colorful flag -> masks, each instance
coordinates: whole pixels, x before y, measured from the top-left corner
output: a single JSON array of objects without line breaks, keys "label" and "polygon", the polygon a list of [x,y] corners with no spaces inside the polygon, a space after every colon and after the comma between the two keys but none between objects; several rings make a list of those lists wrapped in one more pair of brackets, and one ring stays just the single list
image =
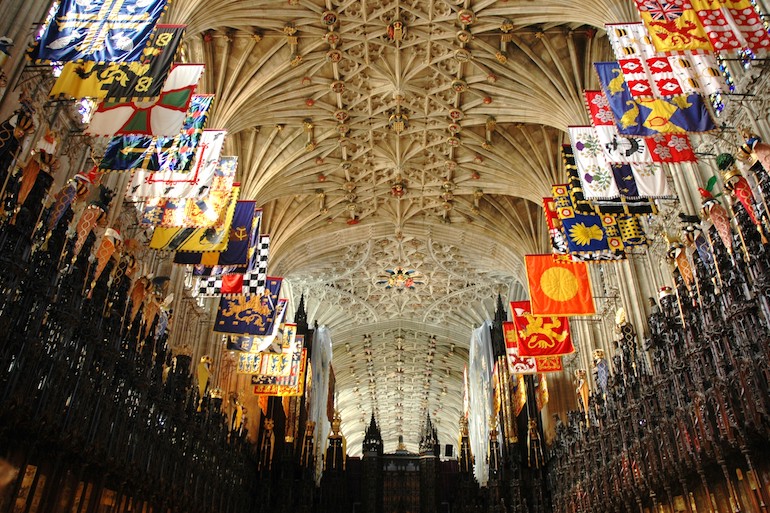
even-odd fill
[{"label": "colorful flag", "polygon": [[270,351],[263,350],[256,352],[250,351],[250,357],[244,354],[240,355],[237,373],[257,375],[266,378],[284,378],[292,375],[290,362],[292,358],[302,351],[302,345],[297,343],[296,324],[287,324],[281,326],[281,335],[273,345],[269,347]]},{"label": "colorful flag", "polygon": [[150,225],[168,227],[207,227],[212,225],[217,221],[219,212],[226,207],[229,201],[237,169],[237,156],[221,157],[213,179],[210,189],[206,189],[200,197],[180,199],[152,198],[145,203],[141,223]]},{"label": "colorful flag", "polygon": [[589,116],[605,158],[609,163],[644,163],[653,162],[653,157],[649,151],[646,138],[635,136],[628,136],[620,134],[617,129],[608,101],[602,91],[588,91],[584,91]]},{"label": "colorful flag", "polygon": [[684,162],[696,162],[697,158],[689,140],[688,134],[657,134],[646,138],[647,143],[653,158],[655,162],[671,163]]},{"label": "colorful flag", "polygon": [[534,316],[531,312],[530,301],[514,301],[510,304],[517,337],[517,344],[519,356],[529,357],[544,356],[557,356],[574,353],[575,349],[572,343],[567,317]]},{"label": "colorful flag", "polygon": [[557,205],[554,197],[543,197],[543,204],[546,222],[549,229],[549,236],[551,241],[552,251],[555,254],[559,254],[563,255],[569,253],[569,249],[567,245],[567,241],[563,231],[563,226],[557,212]]},{"label": "colorful flag", "polygon": [[[220,253],[198,253],[192,252],[176,253],[173,263],[185,265],[191,265],[212,267],[217,266],[247,266],[254,247],[259,244],[259,232],[261,224],[262,210],[256,208],[256,202],[244,200],[237,203],[234,220],[231,226],[228,246],[226,250]],[[246,271],[242,268],[240,274]]]},{"label": "colorful flag", "polygon": [[560,372],[564,370],[562,358],[561,356],[548,356],[546,357],[541,357],[535,358],[537,366],[537,372],[540,373],[556,372]]},{"label": "colorful flag", "polygon": [[571,261],[565,257],[555,257],[551,255],[525,255],[532,314],[546,316],[566,316],[593,315],[595,310],[587,268],[585,263]]},{"label": "colorful flag", "polygon": [[[567,186],[554,186],[552,192],[558,200],[557,213],[561,219],[568,246],[575,260],[590,261],[625,258],[624,246],[646,243],[646,238],[636,215],[658,212],[652,200],[631,200],[624,196],[619,200],[597,201],[592,202],[585,199],[583,193],[582,182],[577,175],[577,170],[570,145],[563,145],[562,153],[568,180]],[[600,227],[606,238],[606,249],[602,240],[588,241],[588,236],[592,235],[587,229],[593,230],[593,238],[598,237],[597,227]],[[614,169],[617,173],[616,182],[625,184],[622,169]],[[637,184],[632,181],[637,186],[648,183],[653,177]],[[640,171],[645,170],[639,166]],[[651,172],[655,170],[654,165]]]},{"label": "colorful flag", "polygon": [[652,43],[645,26],[641,23],[608,24],[607,29],[608,37],[631,93],[635,97],[655,96],[663,97],[694,93],[708,95],[729,91],[713,52],[687,50],[679,52],[659,52]]},{"label": "colorful flag", "polygon": [[[203,132],[208,120],[208,112],[213,100],[213,95],[193,95],[182,130],[174,137],[126,136],[113,137],[108,144],[100,169],[107,171],[124,171],[138,169],[149,171],[174,170],[179,173],[187,172],[191,169]],[[127,197],[133,197],[134,186],[126,192]]]},{"label": "colorful flag", "polygon": [[244,274],[232,273],[216,275],[201,278],[198,286],[199,296],[204,297],[247,295],[261,294],[264,290],[267,278],[265,272],[257,271],[249,271]]},{"label": "colorful flag", "polygon": [[304,394],[304,390],[307,358],[306,349],[302,349],[300,359],[298,364],[292,359],[291,375],[277,383],[273,383],[259,376],[251,376],[251,382],[254,387],[252,392],[256,395],[261,396],[299,397]]},{"label": "colorful flag", "polygon": [[625,258],[621,236],[614,216],[605,214],[599,215],[592,210],[584,210],[583,213],[577,211],[571,199],[568,185],[554,185],[551,190],[556,206],[557,214],[562,225],[562,229],[569,252],[575,260],[582,261],[613,260]]},{"label": "colorful flag", "polygon": [[665,52],[691,50],[713,50],[706,33],[696,13],[688,0],[635,0],[636,5],[642,19],[647,28],[653,44],[658,51]]},{"label": "colorful flag", "polygon": [[[222,253],[177,253],[174,257],[174,264],[193,265],[204,268],[196,270],[196,276],[203,276],[220,275],[225,272],[243,274],[256,268],[251,265],[253,255],[258,254],[263,255],[267,267],[267,257],[270,245],[270,235],[259,236],[259,232],[262,220],[262,209],[254,208],[254,203],[249,207],[239,201],[236,207],[236,218],[241,219],[239,209],[252,209],[250,223],[233,222],[230,232],[230,242]],[[244,232],[244,227],[246,236],[244,239]]]},{"label": "colorful flag", "polygon": [[264,353],[257,355],[243,353],[239,355],[238,372],[244,374],[251,374],[251,383],[254,387],[254,393],[260,395],[269,395],[278,396],[297,395],[300,379],[304,380],[304,371],[305,349],[300,347],[295,351],[289,354],[281,353]]},{"label": "colorful flag", "polygon": [[510,374],[533,374],[537,372],[537,365],[535,359],[530,357],[523,357],[519,356],[518,351],[516,328],[515,322],[503,322],[503,329],[506,346],[506,353]]},{"label": "colorful flag", "polygon": [[158,20],[166,8],[167,0],[62,0],[55,16],[45,28],[41,37],[29,51],[30,58],[36,63],[59,62],[82,60],[101,62],[135,61],[139,59]]},{"label": "colorful flag", "polygon": [[734,51],[741,52],[747,49],[755,53],[768,49],[770,45],[770,39],[766,28],[753,3],[749,0],[690,0],[691,6],[696,13],[715,51]]},{"label": "colorful flag", "polygon": [[60,74],[50,94],[53,98],[90,98],[116,102],[139,101],[152,101],[158,98],[174,61],[179,45],[184,35],[186,25],[164,25],[158,24],[147,47],[143,50],[141,58],[135,62],[117,62],[101,63],[89,62],[65,63]]},{"label": "colorful flag", "polygon": [[226,134],[225,130],[204,130],[197,149],[190,172],[179,172],[177,167],[167,168],[162,163],[161,167],[168,170],[153,172],[140,169],[135,172],[127,193],[127,197],[132,198],[164,197],[169,198],[183,198],[196,197],[210,188],[215,175]]},{"label": "colorful flag", "polygon": [[229,206],[221,212],[216,223],[209,227],[203,228],[186,228],[182,227],[172,228],[156,227],[149,245],[151,249],[155,249],[167,251],[223,252],[227,247],[230,238],[226,236],[230,231],[240,190],[239,184],[233,187]]},{"label": "colorful flag", "polygon": [[611,216],[586,215],[574,213],[571,217],[563,218],[562,221],[570,253],[577,256],[579,260],[595,260],[604,259],[614,252],[611,242],[618,251],[622,252],[623,246],[619,237],[615,237],[611,240],[606,234],[605,225],[615,225],[615,219]]},{"label": "colorful flag", "polygon": [[514,322],[503,322],[503,328],[505,336],[506,349],[506,353],[510,374],[531,374],[549,372],[558,372],[563,370],[561,356],[529,357],[523,357],[519,356],[516,338],[516,330]]},{"label": "colorful flag", "polygon": [[673,198],[663,168],[654,162],[652,156],[647,147],[647,138],[621,135],[613,124],[605,122],[606,116],[600,114],[608,111],[608,103],[601,92],[587,92],[586,97],[593,123],[601,123],[593,126],[568,127],[582,190],[586,199],[611,199],[619,196],[624,199],[637,199],[641,197]]},{"label": "colorful flag", "polygon": [[280,291],[282,278],[274,278],[270,277],[267,281],[265,291],[259,295],[227,297],[223,296],[220,301],[214,327],[214,331],[222,333],[263,336],[272,332],[277,313],[278,297]]},{"label": "colorful flag", "polygon": [[637,99],[632,96],[629,90],[618,62],[598,62],[594,65],[616,121],[619,133],[626,135],[651,136],[657,133],[703,132],[715,129],[716,127],[700,95],[694,94],[678,96],[666,99],[658,98]]},{"label": "colorful flag", "polygon": [[150,150],[154,144],[154,139],[149,136],[141,136],[130,135],[124,136],[113,137],[109,142],[100,161],[99,168],[101,172],[120,172],[131,171],[141,166]]},{"label": "colorful flag", "polygon": [[616,215],[617,224],[625,247],[632,246],[645,246],[649,243],[640,220],[639,216],[633,215]]},{"label": "colorful flag", "polygon": [[169,75],[157,100],[149,102],[102,103],[93,115],[86,131],[86,135],[112,136],[116,134],[125,135],[143,135],[175,137],[183,127],[194,92],[205,66],[196,64],[183,64],[174,66]]},{"label": "colorful flag", "polygon": [[[238,239],[232,241],[233,247],[232,251],[224,251],[216,259],[204,254],[200,264],[211,268],[216,267],[222,269],[226,269],[229,274],[239,274],[244,280],[243,287],[255,286],[255,280],[261,279],[263,286],[267,270],[267,261],[270,250],[270,235],[262,235],[254,246],[249,240]],[[260,256],[260,264],[252,268],[250,256],[255,249]],[[251,285],[247,282],[249,278],[242,275],[251,275]],[[185,258],[181,257],[175,263],[183,262]],[[257,215],[262,215],[260,210]]]},{"label": "colorful flag", "polygon": [[192,170],[201,140],[208,121],[210,109],[213,103],[214,95],[194,95],[187,113],[181,132],[174,137],[158,137],[153,150],[148,159],[141,168],[148,171],[156,171],[182,173],[186,173]]},{"label": "colorful flag", "polygon": [[[561,208],[557,211],[562,219],[562,213],[567,213],[562,208],[571,207],[575,213],[586,215],[608,214],[612,216],[621,215],[637,215],[654,214],[658,212],[653,200],[645,199],[632,199],[626,198],[589,201],[585,196],[583,189],[583,182],[579,176],[572,149],[570,145],[562,145],[562,156],[568,181],[566,189],[567,199],[561,198],[557,202]],[[638,171],[634,176],[637,181],[637,187],[642,186],[652,190],[657,180],[666,179],[661,173],[656,174],[657,166],[648,167],[644,165],[635,166]],[[616,236],[614,222],[604,221],[602,223],[611,243],[611,238]],[[554,193],[555,200],[558,194]]]},{"label": "colorful flag", "polygon": [[288,300],[283,298],[278,300],[275,320],[273,323],[273,328],[271,333],[265,336],[235,335],[228,336],[227,349],[245,352],[257,353],[265,351],[274,344],[280,332],[280,326],[283,322],[285,315]]},{"label": "colorful flag", "polygon": [[260,239],[259,248],[260,259],[258,266],[254,269],[249,269],[244,273],[232,272],[225,274],[215,274],[211,276],[201,278],[199,284],[199,296],[239,295],[260,294],[264,289],[267,277],[267,266],[269,247],[269,235],[263,235]]},{"label": "colorful flag", "polygon": [[635,136],[626,136],[619,133],[616,126],[607,100],[602,91],[584,91],[589,114],[600,147],[607,162],[614,163],[647,163],[654,161],[648,147],[646,138]]},{"label": "colorful flag", "polygon": [[[647,162],[647,153],[652,161],[661,163],[686,162],[693,162],[698,161],[691,146],[687,134],[656,134],[652,136],[641,138],[643,144],[636,138],[621,135],[617,130],[612,112],[609,107],[609,103],[602,90],[585,90],[585,95],[591,123],[597,130],[597,135],[604,138],[604,144],[611,144],[611,147],[615,152],[633,150],[634,155],[638,153],[640,147],[646,146],[645,159],[638,159],[643,162]],[[620,162],[626,162],[626,159],[606,154],[609,161]],[[619,138],[626,138],[626,142]],[[618,138],[618,144],[614,141]]]},{"label": "colorful flag", "polygon": [[604,156],[604,150],[593,128],[589,126],[570,126],[568,129],[578,173],[584,189],[586,199],[601,198],[617,198],[619,194],[618,188],[609,165]]}]

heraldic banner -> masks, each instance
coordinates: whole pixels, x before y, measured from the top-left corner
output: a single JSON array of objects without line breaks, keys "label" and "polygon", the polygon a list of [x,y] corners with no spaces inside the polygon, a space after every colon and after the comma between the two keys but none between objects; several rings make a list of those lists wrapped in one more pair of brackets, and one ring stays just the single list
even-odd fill
[{"label": "heraldic banner", "polygon": [[29,52],[30,58],[34,61],[40,63],[61,61],[66,62],[80,60],[103,62],[126,62],[139,60],[158,20],[167,7],[167,0],[98,0],[86,2],[82,0],[62,0],[55,16],[51,22],[45,29],[41,38]]},{"label": "heraldic banner", "polygon": [[221,297],[213,331],[221,333],[263,336],[272,332],[277,312],[278,298],[283,278],[268,277],[264,292],[260,294],[247,296]]},{"label": "heraldic banner", "polygon": [[519,356],[556,356],[570,354],[575,351],[571,338],[567,317],[547,316],[536,316],[532,315],[529,301],[515,301],[510,303],[517,336]]},{"label": "heraldic banner", "polygon": [[555,257],[551,255],[525,255],[532,313],[536,315],[552,315],[563,316],[594,315],[595,309],[586,264],[572,261],[564,257]]}]

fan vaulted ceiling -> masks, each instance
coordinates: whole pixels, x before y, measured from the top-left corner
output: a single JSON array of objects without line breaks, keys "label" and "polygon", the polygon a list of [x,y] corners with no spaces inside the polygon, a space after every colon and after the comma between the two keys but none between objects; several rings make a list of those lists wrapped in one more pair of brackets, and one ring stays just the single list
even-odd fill
[{"label": "fan vaulted ceiling", "polygon": [[628,0],[553,1],[395,0],[321,1],[176,0],[169,13],[169,21],[188,24],[186,60],[207,64],[201,90],[218,95],[210,127],[228,129],[227,154],[238,154],[242,197],[256,200],[263,207],[266,226],[272,237],[269,274],[286,277],[285,292],[295,304],[304,293],[310,320],[331,327],[339,406],[350,453],[358,454],[370,413],[377,414],[388,451],[402,434],[409,449],[415,451],[427,412],[437,424],[441,443],[454,443],[462,404],[462,367],[466,363],[471,329],[492,316],[497,295],[508,298],[523,294],[522,255],[545,250],[548,238],[538,203],[562,174],[558,151],[567,125],[587,122],[581,90],[595,85],[590,63],[609,57],[607,41],[596,34],[607,23],[636,19]]}]

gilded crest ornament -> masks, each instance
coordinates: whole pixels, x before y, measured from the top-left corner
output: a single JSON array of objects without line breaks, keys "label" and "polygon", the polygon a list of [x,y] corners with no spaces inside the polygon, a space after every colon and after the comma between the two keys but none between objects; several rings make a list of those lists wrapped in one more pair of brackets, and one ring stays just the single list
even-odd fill
[{"label": "gilded crest ornament", "polygon": [[328,26],[332,26],[336,24],[338,20],[338,16],[336,12],[332,11],[324,11],[321,20],[324,25]]},{"label": "gilded crest ornament", "polygon": [[380,279],[375,283],[378,285],[384,285],[386,290],[394,289],[400,291],[407,289],[413,290],[418,285],[422,285],[424,281],[417,281],[423,276],[418,271],[411,269],[405,269],[400,266],[398,266],[393,269],[385,269],[386,274],[380,276]]},{"label": "gilded crest ornament", "polygon": [[406,185],[406,181],[399,176],[393,183],[391,187],[391,193],[394,197],[399,198],[403,197],[407,193]]},{"label": "gilded crest ornament", "polygon": [[331,46],[334,47],[338,45],[341,41],[342,40],[340,35],[336,32],[330,31],[325,34],[324,38],[327,43]]},{"label": "gilded crest ornament", "polygon": [[342,93],[345,89],[345,85],[343,81],[339,80],[335,81],[330,84],[330,89],[334,92],[338,94]]},{"label": "gilded crest ornament", "polygon": [[459,79],[454,79],[451,84],[451,88],[457,93],[462,93],[467,91],[468,87],[467,83],[463,80]]},{"label": "gilded crest ornament", "polygon": [[407,115],[400,112],[396,112],[389,117],[388,125],[395,133],[399,134],[406,130],[409,126],[409,119]]},{"label": "gilded crest ornament", "polygon": [[471,53],[467,50],[463,48],[459,49],[457,49],[454,54],[455,58],[458,62],[468,62],[472,59]]},{"label": "gilded crest ornament", "polygon": [[387,34],[389,39],[394,42],[401,42],[406,35],[407,29],[405,24],[401,20],[397,20],[388,25],[387,30]]},{"label": "gilded crest ornament", "polygon": [[474,12],[468,9],[462,9],[458,11],[457,18],[458,22],[463,25],[470,25],[476,21],[476,17]]},{"label": "gilded crest ornament", "polygon": [[468,43],[472,40],[472,36],[471,33],[465,30],[461,30],[456,33],[456,39],[461,43]]}]

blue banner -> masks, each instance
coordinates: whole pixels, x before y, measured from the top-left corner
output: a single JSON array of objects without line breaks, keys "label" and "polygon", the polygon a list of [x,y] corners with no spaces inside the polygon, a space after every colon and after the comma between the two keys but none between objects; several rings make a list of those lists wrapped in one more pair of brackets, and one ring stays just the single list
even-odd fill
[{"label": "blue banner", "polygon": [[611,164],[612,171],[618,190],[622,197],[639,198],[639,193],[638,188],[630,164]]},{"label": "blue banner", "polygon": [[264,293],[256,295],[247,296],[221,297],[214,328],[215,332],[224,333],[263,336],[271,333],[276,319],[278,300],[281,286],[282,278],[268,277]]},{"label": "blue banner", "polygon": [[100,62],[127,62],[139,60],[158,20],[167,7],[167,0],[98,0],[86,2],[82,0],[62,0],[55,16],[44,30],[43,34],[30,51],[30,58],[36,62],[49,62],[54,61],[67,62],[80,60]]},{"label": "blue banner", "polygon": [[594,65],[613,114],[619,133],[625,135],[652,136],[661,133],[703,132],[715,129],[716,125],[708,112],[701,96],[697,94],[691,94],[687,96],[678,96],[665,99],[659,98],[638,99],[632,96],[618,62],[598,62]]},{"label": "blue banner", "polygon": [[236,265],[243,266],[247,264],[251,248],[256,247],[256,240],[258,239],[262,210],[257,208],[255,201],[237,201],[235,211],[229,234],[229,241],[226,250],[220,253],[178,252],[174,255],[174,263],[179,264],[197,265],[202,264],[208,267],[215,266],[231,266]]},{"label": "blue banner", "polygon": [[572,218],[561,219],[570,252],[605,252],[610,250],[603,224],[600,216],[596,215],[590,216],[579,214],[575,214]]},{"label": "blue banner", "polygon": [[[111,138],[99,168],[104,172],[109,171],[130,171],[136,169],[143,169],[157,171],[161,169],[172,169],[179,172],[190,170],[204,129],[208,119],[208,112],[213,100],[213,95],[193,95],[182,130],[179,135],[172,137],[156,137],[141,135],[118,136]],[[129,190],[126,195],[132,196],[135,191]]]},{"label": "blue banner", "polygon": [[155,149],[142,169],[153,171],[187,172],[191,171],[202,135],[208,121],[210,107],[212,106],[214,95],[194,95],[188,109],[181,133],[174,137],[158,137]]},{"label": "blue banner", "polygon": [[108,144],[98,168],[103,172],[116,171],[131,171],[142,166],[145,161],[148,152],[153,145],[153,137],[144,135],[128,135],[113,137]]}]

